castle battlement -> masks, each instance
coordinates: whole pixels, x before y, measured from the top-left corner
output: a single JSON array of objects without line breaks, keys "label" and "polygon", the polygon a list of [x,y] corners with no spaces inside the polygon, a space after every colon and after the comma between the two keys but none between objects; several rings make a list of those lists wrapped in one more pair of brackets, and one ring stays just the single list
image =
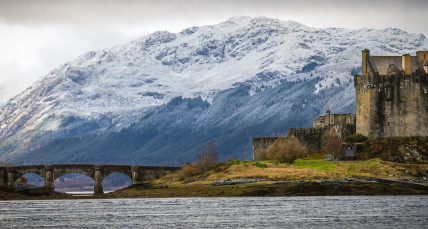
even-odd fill
[{"label": "castle battlement", "polygon": [[328,106],[327,111],[325,116],[320,116],[313,121],[313,128],[321,128],[328,127],[331,125],[355,125],[355,114],[331,114]]}]

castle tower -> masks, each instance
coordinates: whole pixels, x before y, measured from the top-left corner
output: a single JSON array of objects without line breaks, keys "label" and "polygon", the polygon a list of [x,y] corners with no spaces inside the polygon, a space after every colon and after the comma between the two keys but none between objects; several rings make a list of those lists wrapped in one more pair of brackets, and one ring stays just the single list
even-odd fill
[{"label": "castle tower", "polygon": [[409,54],[405,54],[403,55],[402,56],[402,68],[404,72],[405,75],[408,76],[406,75],[411,75],[411,71],[410,56]]},{"label": "castle tower", "polygon": [[330,112],[329,105],[326,112],[325,120],[326,118],[326,125],[328,125],[333,124],[331,119],[330,116]]},{"label": "castle tower", "polygon": [[370,51],[366,49],[362,51],[362,74],[354,76],[354,86],[356,90],[356,132],[367,136],[371,138],[396,137],[407,136],[428,136],[428,76],[425,69],[424,63],[428,57],[428,52],[418,52],[416,56],[410,56],[408,53],[401,56],[370,56]]}]

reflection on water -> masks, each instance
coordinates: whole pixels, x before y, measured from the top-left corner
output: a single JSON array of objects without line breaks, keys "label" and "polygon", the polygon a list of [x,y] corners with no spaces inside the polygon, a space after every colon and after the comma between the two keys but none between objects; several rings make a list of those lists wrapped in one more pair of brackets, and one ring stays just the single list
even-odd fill
[{"label": "reflection on water", "polygon": [[2,228],[149,228],[264,228],[282,228],[286,227],[311,228],[424,228],[428,223],[428,196],[352,196],[350,197],[293,197],[271,198],[180,198],[150,199],[117,199],[71,200],[13,201],[0,202],[0,224]]}]

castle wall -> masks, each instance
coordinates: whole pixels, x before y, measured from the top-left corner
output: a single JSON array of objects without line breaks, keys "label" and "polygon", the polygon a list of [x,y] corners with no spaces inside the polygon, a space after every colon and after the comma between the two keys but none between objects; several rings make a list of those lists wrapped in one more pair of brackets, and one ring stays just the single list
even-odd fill
[{"label": "castle wall", "polygon": [[294,136],[298,139],[300,143],[306,146],[308,150],[313,151],[317,151],[321,150],[322,146],[322,140],[324,133],[332,129],[333,129],[336,134],[342,142],[346,136],[352,135],[356,133],[356,126],[353,124],[330,124],[332,125],[322,128],[288,128],[288,136]]},{"label": "castle wall", "polygon": [[309,151],[315,151],[321,149],[321,140],[323,135],[327,128],[289,128],[288,131],[288,136],[294,136],[298,139],[300,143],[306,147]]},{"label": "castle wall", "polygon": [[331,114],[330,117],[330,124],[347,125],[355,125],[355,114]]},{"label": "castle wall", "polygon": [[325,115],[327,116],[321,116],[314,120],[313,123],[313,128],[321,128],[328,127],[328,126],[336,124],[341,125],[355,125],[355,118],[356,118],[355,114],[329,114],[329,113]]},{"label": "castle wall", "polygon": [[413,74],[410,76],[397,75],[391,76],[382,76],[383,88],[380,88],[380,94],[384,94],[384,99],[383,104],[385,121],[382,123],[385,125],[384,130],[383,137],[419,136],[428,136],[428,91],[427,93],[428,86],[427,77],[420,74]]}]

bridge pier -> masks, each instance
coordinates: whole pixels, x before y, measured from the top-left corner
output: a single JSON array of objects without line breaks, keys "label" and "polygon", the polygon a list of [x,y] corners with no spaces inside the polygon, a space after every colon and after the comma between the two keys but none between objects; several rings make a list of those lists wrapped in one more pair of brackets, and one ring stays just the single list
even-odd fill
[{"label": "bridge pier", "polygon": [[14,171],[8,171],[7,174],[7,187],[12,188],[14,188],[15,180]]},{"label": "bridge pier", "polygon": [[53,194],[55,189],[54,188],[54,179],[53,168],[49,167],[50,166],[45,166],[45,172],[44,183],[45,191],[50,194]]},{"label": "bridge pier", "polygon": [[138,170],[134,169],[132,169],[131,174],[132,184],[136,184],[140,183],[139,179],[138,178]]},{"label": "bridge pier", "polygon": [[102,168],[98,167],[99,168],[95,168],[94,178],[95,182],[94,187],[94,195],[98,195],[103,194],[103,188],[102,184],[103,176]]},{"label": "bridge pier", "polygon": [[5,169],[0,169],[0,186],[4,186],[3,187],[7,185],[7,173]]}]

